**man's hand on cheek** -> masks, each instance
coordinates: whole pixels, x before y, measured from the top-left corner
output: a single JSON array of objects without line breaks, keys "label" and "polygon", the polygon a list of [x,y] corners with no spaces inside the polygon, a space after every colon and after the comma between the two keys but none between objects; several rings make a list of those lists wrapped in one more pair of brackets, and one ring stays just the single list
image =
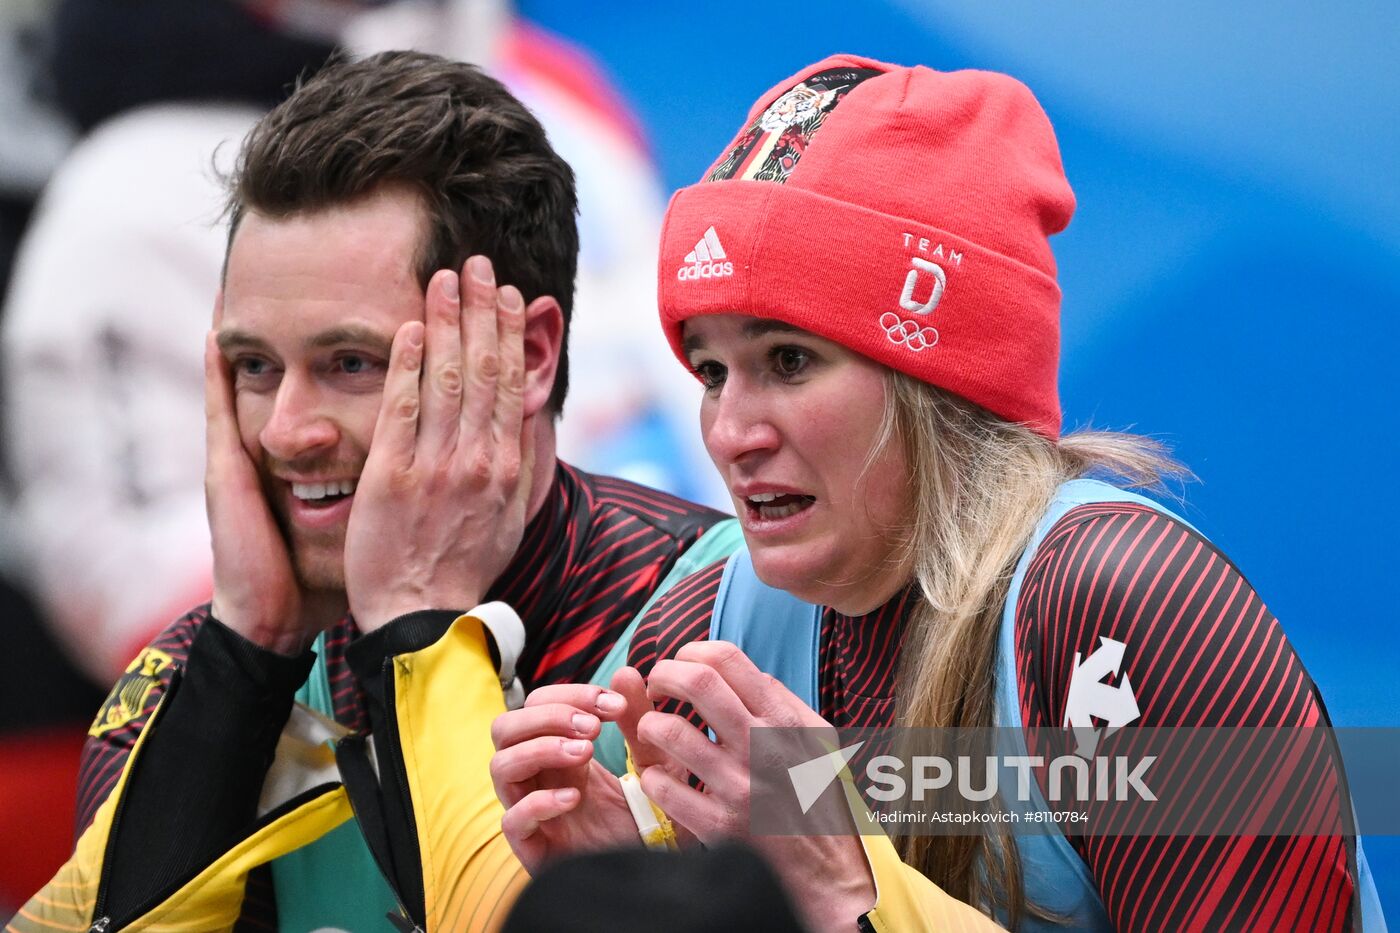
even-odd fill
[{"label": "man's hand on cheek", "polygon": [[[303,598],[284,539],[263,493],[255,466],[243,446],[238,429],[231,372],[217,344],[216,331],[211,331],[206,341],[205,366],[206,426],[206,500],[213,554],[213,616],[249,641],[286,655],[299,655],[316,634],[303,618]],[[216,330],[221,316],[221,300],[215,311]]]},{"label": "man's hand on cheek", "polygon": [[510,285],[497,289],[488,259],[472,256],[460,277],[450,270],[440,270],[428,284],[424,322],[407,322],[396,332],[379,418],[351,511],[345,550],[345,579],[351,611],[362,631],[372,631],[398,616],[421,609],[468,609],[476,605],[516,552],[524,531],[534,447],[523,425],[525,305],[519,291]]}]

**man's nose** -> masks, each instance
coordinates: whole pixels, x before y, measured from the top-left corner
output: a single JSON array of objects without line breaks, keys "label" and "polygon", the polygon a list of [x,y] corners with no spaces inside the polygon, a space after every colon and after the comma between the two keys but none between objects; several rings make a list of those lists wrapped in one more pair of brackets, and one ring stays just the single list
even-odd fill
[{"label": "man's nose", "polygon": [[263,450],[276,460],[293,461],[300,457],[335,448],[339,440],[339,429],[325,408],[325,402],[319,389],[312,381],[289,373],[281,380],[271,415],[258,437]]}]

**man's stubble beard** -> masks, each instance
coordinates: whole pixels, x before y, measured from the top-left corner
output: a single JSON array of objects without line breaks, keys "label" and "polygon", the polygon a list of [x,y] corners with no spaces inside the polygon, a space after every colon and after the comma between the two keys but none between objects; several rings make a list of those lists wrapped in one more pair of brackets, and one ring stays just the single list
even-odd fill
[{"label": "man's stubble beard", "polygon": [[303,590],[310,592],[322,592],[343,596],[345,591],[344,556],[345,532],[344,528],[316,534],[309,534],[300,531],[289,535],[284,528],[284,535],[292,560],[294,572]]},{"label": "man's stubble beard", "polygon": [[293,527],[281,508],[274,507],[272,511],[292,565],[293,573],[302,591],[307,594],[318,594],[343,600],[345,596],[344,554],[346,534],[345,527],[320,531],[312,531]]},{"label": "man's stubble beard", "polygon": [[349,610],[345,586],[344,559],[345,528],[307,534],[303,529],[294,536],[282,532],[291,560],[293,572],[301,593],[301,610],[303,623],[315,631],[325,631],[348,614]]}]

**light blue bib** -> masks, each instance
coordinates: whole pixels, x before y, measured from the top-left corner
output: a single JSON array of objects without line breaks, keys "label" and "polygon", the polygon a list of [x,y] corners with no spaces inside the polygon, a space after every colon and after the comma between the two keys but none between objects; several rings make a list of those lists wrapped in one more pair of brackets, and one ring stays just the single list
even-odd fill
[{"label": "light blue bib", "polygon": [[[681,580],[719,560],[728,557],[743,546],[741,527],[736,519],[727,519],[711,527],[689,548],[685,551],[617,640],[589,682],[599,686],[608,686],[614,673],[626,664],[632,640],[642,619],[656,601]],[[620,731],[615,723],[604,723],[595,745],[594,757],[616,775],[626,774],[627,751]]]},{"label": "light blue bib", "polygon": [[[353,932],[390,929],[387,914],[400,912],[396,895],[383,877],[363,837],[356,819],[352,819],[311,843],[274,860],[271,864],[280,931],[284,933],[307,933],[327,929]],[[305,684],[297,691],[296,700],[334,720],[334,709],[326,664],[323,632],[315,643],[317,658]]]}]

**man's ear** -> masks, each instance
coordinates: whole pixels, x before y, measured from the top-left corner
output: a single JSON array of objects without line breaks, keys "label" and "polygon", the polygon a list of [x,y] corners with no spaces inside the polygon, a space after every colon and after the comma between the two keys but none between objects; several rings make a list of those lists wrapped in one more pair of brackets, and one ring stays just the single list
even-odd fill
[{"label": "man's ear", "polygon": [[546,406],[551,395],[564,341],[564,320],[562,310],[556,299],[550,296],[541,296],[530,303],[525,309],[525,324],[523,337],[526,375],[523,396],[523,415],[527,418],[536,414]]}]

